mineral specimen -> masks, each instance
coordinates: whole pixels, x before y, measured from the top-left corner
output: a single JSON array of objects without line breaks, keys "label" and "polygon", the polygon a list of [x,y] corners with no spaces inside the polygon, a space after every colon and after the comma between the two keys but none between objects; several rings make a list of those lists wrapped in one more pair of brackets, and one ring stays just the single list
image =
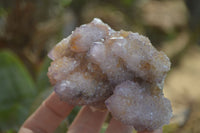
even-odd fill
[{"label": "mineral specimen", "polygon": [[147,130],[150,131],[161,127],[165,124],[168,124],[170,119],[172,116],[172,111],[170,101],[163,96],[163,85],[166,74],[170,69],[170,62],[167,56],[162,52],[157,51],[152,45],[148,38],[138,34],[121,30],[122,31],[116,31],[112,29],[106,24],[99,19],[95,18],[91,23],[83,25],[76,29],[71,35],[60,42],[53,48],[49,54],[49,56],[53,61],[49,67],[48,76],[52,85],[54,85],[55,92],[64,100],[74,105],[87,105],[99,108],[107,108],[117,120],[118,119],[125,124],[133,126],[136,130],[141,131]]}]

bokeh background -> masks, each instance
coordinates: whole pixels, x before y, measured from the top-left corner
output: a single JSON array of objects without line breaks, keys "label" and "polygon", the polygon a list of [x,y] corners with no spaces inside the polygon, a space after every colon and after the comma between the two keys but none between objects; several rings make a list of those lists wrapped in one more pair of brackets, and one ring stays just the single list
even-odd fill
[{"label": "bokeh background", "polygon": [[[100,18],[116,30],[122,29],[139,33],[148,36],[152,43],[156,48],[165,52],[170,57],[172,64],[172,68],[167,77],[164,88],[165,94],[172,102],[173,110],[174,115],[169,125],[163,127],[164,133],[200,133],[200,41],[200,0],[109,0],[0,0],[0,133],[16,133],[23,122],[41,103],[53,90],[46,75],[50,61],[47,56],[48,51],[58,42],[63,38],[68,36],[76,27],[84,23],[88,23],[95,17]],[[55,132],[60,133],[65,132],[81,107],[76,107],[72,112],[69,117],[64,120]],[[104,123],[101,133],[105,130],[107,123]]]}]

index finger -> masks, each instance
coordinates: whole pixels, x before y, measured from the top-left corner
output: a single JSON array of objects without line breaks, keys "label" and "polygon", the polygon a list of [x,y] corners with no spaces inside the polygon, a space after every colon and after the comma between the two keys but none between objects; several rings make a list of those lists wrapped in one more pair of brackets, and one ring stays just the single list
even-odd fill
[{"label": "index finger", "polygon": [[61,100],[58,95],[54,92],[40,105],[40,106],[24,123],[19,131],[19,133],[27,133],[28,130],[31,133],[51,133],[55,131],[55,130],[58,126],[69,114],[73,108],[73,106]]}]

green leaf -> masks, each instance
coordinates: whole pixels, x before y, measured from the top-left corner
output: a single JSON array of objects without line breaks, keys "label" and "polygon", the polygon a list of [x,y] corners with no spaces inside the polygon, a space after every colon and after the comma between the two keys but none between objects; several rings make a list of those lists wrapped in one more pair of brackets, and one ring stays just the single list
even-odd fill
[{"label": "green leaf", "polygon": [[34,83],[30,75],[25,67],[20,61],[15,54],[12,53],[8,51],[0,51],[0,86],[1,84],[0,91],[0,131],[5,130],[11,128],[18,129],[19,127],[24,121],[28,115],[29,108],[33,101],[36,94],[36,91]]}]

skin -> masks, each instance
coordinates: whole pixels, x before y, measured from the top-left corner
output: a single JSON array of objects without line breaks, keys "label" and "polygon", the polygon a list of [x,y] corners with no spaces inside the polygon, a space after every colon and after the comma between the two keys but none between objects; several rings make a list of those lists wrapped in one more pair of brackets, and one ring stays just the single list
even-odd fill
[{"label": "skin", "polygon": [[[21,127],[19,131],[19,133],[53,133],[55,130],[59,125],[69,114],[72,110],[73,106],[67,103],[68,102],[61,101],[57,94],[53,92],[40,106],[24,123]],[[108,113],[108,111],[92,111],[89,107],[85,106],[80,110],[80,111],[73,122],[72,123],[69,128],[68,133],[99,133],[101,127],[105,120]],[[131,133],[133,129],[129,126],[124,125],[120,122],[112,118],[106,131],[106,133]],[[151,132],[137,132],[140,133],[162,133],[161,129]]]}]

